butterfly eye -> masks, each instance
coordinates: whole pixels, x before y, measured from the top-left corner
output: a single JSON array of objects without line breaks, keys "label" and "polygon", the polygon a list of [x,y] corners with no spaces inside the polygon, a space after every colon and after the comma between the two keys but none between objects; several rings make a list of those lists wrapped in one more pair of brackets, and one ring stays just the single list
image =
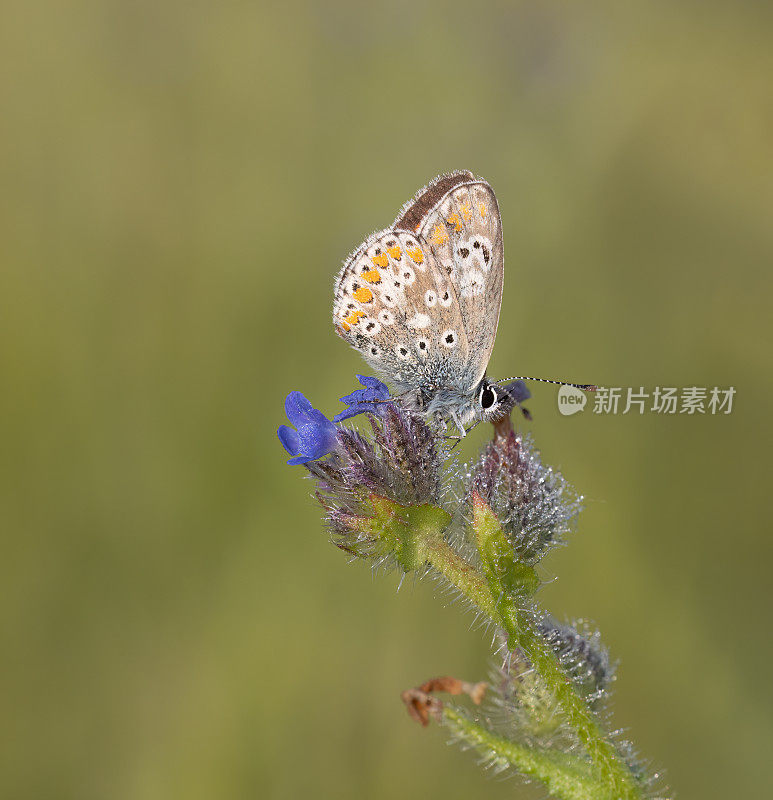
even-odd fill
[{"label": "butterfly eye", "polygon": [[482,409],[486,410],[492,407],[495,403],[497,399],[497,392],[489,386],[484,386],[481,391],[479,398],[479,401]]}]

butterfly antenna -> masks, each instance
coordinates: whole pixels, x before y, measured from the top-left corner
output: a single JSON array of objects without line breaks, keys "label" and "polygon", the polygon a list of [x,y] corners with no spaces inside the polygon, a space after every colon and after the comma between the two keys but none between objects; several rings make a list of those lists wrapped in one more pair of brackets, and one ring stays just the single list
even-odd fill
[{"label": "butterfly antenna", "polygon": [[596,385],[588,384],[581,384],[543,378],[520,376],[515,376],[496,381],[496,383],[500,385],[508,381],[517,380],[544,382],[557,385],[565,385],[574,387],[582,390],[591,392],[596,391],[598,387]]}]

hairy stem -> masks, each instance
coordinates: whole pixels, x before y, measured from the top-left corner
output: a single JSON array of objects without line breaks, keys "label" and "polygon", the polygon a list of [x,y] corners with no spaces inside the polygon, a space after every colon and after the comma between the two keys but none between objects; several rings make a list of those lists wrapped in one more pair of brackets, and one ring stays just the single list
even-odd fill
[{"label": "hairy stem", "polygon": [[602,782],[612,788],[615,797],[636,800],[642,796],[628,768],[622,760],[611,742],[607,739],[584,701],[567,678],[554,653],[537,631],[530,614],[511,606],[503,612],[501,623],[508,635],[508,639],[515,641],[551,690],[562,708],[566,720],[575,730],[592,762],[597,765]]},{"label": "hairy stem", "polygon": [[423,553],[434,568],[453,584],[497,625],[504,629],[507,634],[510,647],[519,646],[558,701],[568,724],[575,730],[589,757],[598,769],[599,778],[610,791],[612,796],[621,800],[639,800],[641,793],[630,772],[610,741],[606,738],[589,709],[558,662],[554,653],[537,631],[529,612],[519,607],[511,598],[494,596],[488,583],[474,567],[457,553],[440,537],[434,536],[423,541]]},{"label": "hairy stem", "polygon": [[443,712],[444,721],[454,734],[472,746],[495,766],[512,766],[521,773],[542,781],[550,792],[563,800],[611,800],[615,797],[609,785],[604,785],[587,761],[555,750],[542,750],[524,746],[494,734],[454,708],[444,705]]}]

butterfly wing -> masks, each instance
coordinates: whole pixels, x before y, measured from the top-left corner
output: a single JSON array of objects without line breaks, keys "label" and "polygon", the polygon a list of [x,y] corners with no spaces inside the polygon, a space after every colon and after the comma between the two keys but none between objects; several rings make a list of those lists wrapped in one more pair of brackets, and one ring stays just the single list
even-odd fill
[{"label": "butterfly wing", "polygon": [[370,236],[346,261],[336,280],[333,319],[337,333],[359,351],[371,367],[403,390],[422,389],[431,392],[449,382],[449,365],[468,362],[469,347],[457,297],[447,274],[441,270],[428,245],[411,231],[388,229]]},{"label": "butterfly wing", "polygon": [[470,389],[474,388],[485,374],[496,337],[503,289],[503,245],[501,221],[497,200],[489,184],[466,171],[439,178],[405,208],[394,227],[410,229],[431,255],[431,259],[448,277],[457,299],[469,350],[464,379]]},{"label": "butterfly wing", "polygon": [[336,331],[363,355],[368,364],[403,390],[418,389],[427,397],[435,397],[438,410],[458,408],[470,395],[485,373],[495,338],[501,302],[503,278],[502,230],[497,202],[490,185],[465,171],[438,177],[404,206],[391,228],[373,235],[348,258],[336,280],[333,316]]}]

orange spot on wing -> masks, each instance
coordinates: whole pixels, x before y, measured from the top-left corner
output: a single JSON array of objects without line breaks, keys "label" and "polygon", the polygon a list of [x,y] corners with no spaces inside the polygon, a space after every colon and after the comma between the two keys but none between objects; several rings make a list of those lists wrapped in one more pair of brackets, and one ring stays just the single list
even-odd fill
[{"label": "orange spot on wing", "polygon": [[457,233],[462,231],[462,222],[460,216],[455,212],[450,215],[447,219],[448,224],[453,225]]},{"label": "orange spot on wing", "polygon": [[485,218],[487,214],[487,208],[485,204],[481,202],[480,204],[479,202],[479,209],[481,218],[485,219]]},{"label": "orange spot on wing", "polygon": [[380,274],[377,269],[372,269],[361,274],[362,278],[370,283],[374,283],[377,284],[381,282]]},{"label": "orange spot on wing", "polygon": [[371,260],[376,267],[380,267],[385,268],[388,266],[388,258],[385,253],[381,253],[381,254],[371,257]]},{"label": "orange spot on wing", "polygon": [[430,239],[430,241],[436,246],[440,246],[448,242],[449,238],[444,228],[439,223],[434,226]]},{"label": "orange spot on wing", "polygon": [[363,303],[368,303],[373,299],[373,295],[372,291],[368,288],[363,286],[353,292],[353,296],[356,301]]},{"label": "orange spot on wing", "polygon": [[341,326],[344,330],[345,331],[349,331],[351,326],[344,320],[341,322]]},{"label": "orange spot on wing", "polygon": [[472,209],[470,203],[465,201],[460,206],[461,213],[463,218],[466,222],[470,222],[472,218]]},{"label": "orange spot on wing", "polygon": [[393,247],[388,247],[387,251],[390,257],[397,261],[399,261],[401,257],[402,253],[401,249],[398,245]]},{"label": "orange spot on wing", "polygon": [[360,318],[366,316],[365,312],[359,310],[355,310],[350,313],[343,322],[342,324],[346,324],[353,325],[357,323]]},{"label": "orange spot on wing", "polygon": [[423,263],[424,259],[424,255],[422,249],[418,247],[414,249],[407,249],[406,251],[411,259],[416,263],[419,264]]}]

